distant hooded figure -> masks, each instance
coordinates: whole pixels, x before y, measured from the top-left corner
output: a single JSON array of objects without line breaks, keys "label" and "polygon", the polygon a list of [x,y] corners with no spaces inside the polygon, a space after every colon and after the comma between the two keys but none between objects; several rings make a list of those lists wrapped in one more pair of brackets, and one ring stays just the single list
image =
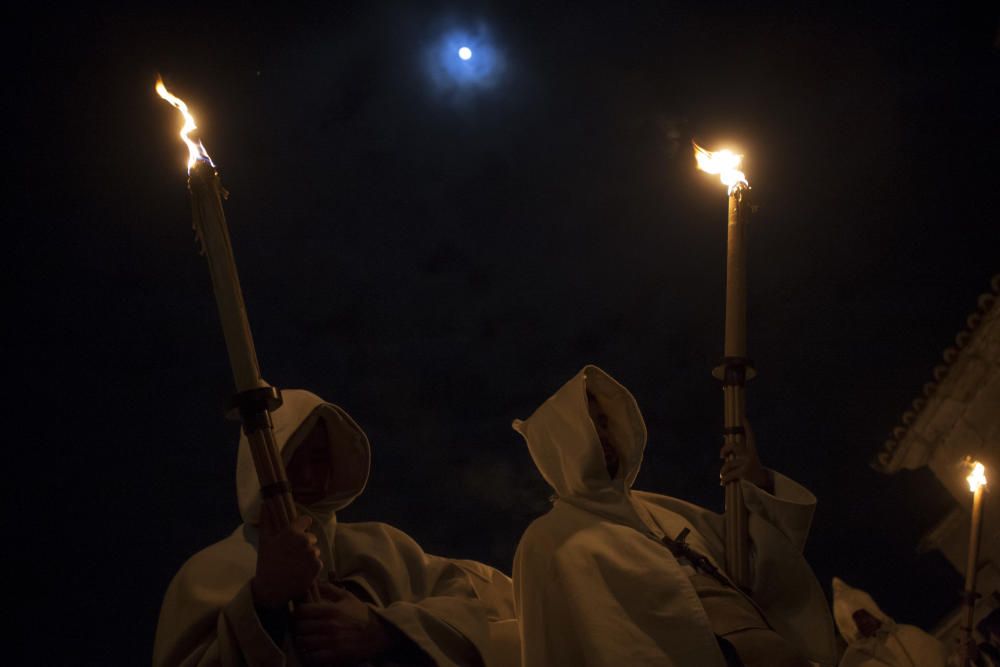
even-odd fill
[{"label": "distant hooded figure", "polygon": [[[452,560],[425,554],[416,542],[399,530],[382,523],[338,524],[336,514],[363,492],[369,474],[370,448],[366,435],[345,411],[304,390],[283,391],[284,404],[273,413],[275,436],[288,472],[300,517],[289,527],[278,531],[261,500],[259,484],[245,434],[241,437],[237,465],[237,493],[243,523],[232,535],[192,556],[174,578],[165,594],[156,635],[153,661],[156,666],[397,665],[471,666],[516,664],[519,647],[510,578],[480,562]],[[302,600],[314,581],[318,582],[324,602],[295,604],[294,616],[289,613],[289,601]]]},{"label": "distant hooded figure", "polygon": [[647,438],[645,424],[633,395],[601,369],[587,365],[528,418],[513,425],[525,439],[534,463],[556,493],[552,510],[529,525],[517,548],[513,573],[516,604],[522,631],[522,661],[525,667],[572,666],[695,667],[808,665],[807,659],[828,665],[836,660],[833,626],[823,592],[801,554],[814,509],[815,497],[794,481],[760,467],[750,435],[734,462],[723,467],[722,479],[737,479],[752,468],[763,486],[774,486],[770,493],[745,480],[740,482],[749,514],[749,530],[752,543],[752,598],[739,590],[724,573],[724,517],[673,497],[631,490],[640,467]]},{"label": "distant hooded figure", "polygon": [[839,667],[945,667],[948,657],[948,651],[943,643],[917,627],[910,625],[898,625],[880,609],[870,595],[859,589],[851,587],[837,577],[832,579],[833,601],[833,611],[838,629],[848,645]]}]

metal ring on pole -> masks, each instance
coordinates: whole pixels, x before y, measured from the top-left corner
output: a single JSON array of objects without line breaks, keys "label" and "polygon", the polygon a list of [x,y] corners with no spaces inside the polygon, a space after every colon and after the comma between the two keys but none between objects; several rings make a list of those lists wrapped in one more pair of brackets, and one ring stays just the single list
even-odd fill
[{"label": "metal ring on pole", "polygon": [[261,429],[271,427],[270,413],[282,405],[283,401],[280,390],[272,386],[264,386],[240,392],[233,397],[230,410],[226,414],[231,419],[241,419],[245,433],[249,434]]},{"label": "metal ring on pole", "polygon": [[757,375],[753,360],[745,357],[724,357],[720,362],[712,371],[712,376],[723,382],[724,385],[736,385],[741,386],[748,380],[753,379]]}]

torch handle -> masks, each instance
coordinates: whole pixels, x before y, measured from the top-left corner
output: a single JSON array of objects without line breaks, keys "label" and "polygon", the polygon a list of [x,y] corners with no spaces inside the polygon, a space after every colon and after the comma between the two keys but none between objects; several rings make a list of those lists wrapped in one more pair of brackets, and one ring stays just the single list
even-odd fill
[{"label": "torch handle", "polygon": [[[297,518],[298,514],[281,457],[278,452],[271,429],[265,429],[248,436],[252,456],[261,482],[262,496],[265,488],[272,490],[268,497],[263,499],[271,508],[280,528],[288,526]],[[318,584],[314,582],[307,593],[307,603],[320,602],[322,598],[319,594]],[[270,480],[267,488],[264,483],[265,479]]]},{"label": "torch handle", "polygon": [[[270,412],[281,404],[280,392],[271,387],[267,387],[240,393],[236,397],[244,432],[248,439],[250,451],[260,483],[262,502],[268,503],[279,529],[290,525],[298,515],[285,468],[275,440]],[[317,585],[314,581],[307,594],[307,602],[321,602]]]},{"label": "torch handle", "polygon": [[285,471],[273,437],[273,432],[269,429],[259,429],[247,434],[251,453],[261,487],[262,498],[271,508],[280,526],[288,526],[298,517]]},{"label": "torch handle", "polygon": [[[731,579],[742,589],[750,589],[748,517],[739,480],[725,484],[725,510],[724,517],[726,569]],[[745,406],[744,382],[739,377],[746,373],[743,367],[727,368],[723,387],[724,397],[724,440],[726,444],[735,444],[739,438],[745,438],[744,426]]]}]

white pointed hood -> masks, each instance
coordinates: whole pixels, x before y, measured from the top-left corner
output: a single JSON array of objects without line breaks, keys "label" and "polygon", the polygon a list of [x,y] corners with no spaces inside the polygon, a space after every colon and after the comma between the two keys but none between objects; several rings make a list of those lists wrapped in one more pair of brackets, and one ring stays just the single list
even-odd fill
[{"label": "white pointed hood", "polygon": [[[331,450],[332,492],[319,502],[296,508],[314,519],[308,530],[314,534],[324,568],[320,578],[347,584],[387,625],[406,636],[431,665],[484,665],[496,667],[495,657],[519,655],[518,626],[510,608],[511,581],[493,569],[473,562],[463,564],[425,553],[415,541],[400,530],[379,522],[337,524],[336,511],[346,506],[364,490],[369,471],[370,450],[367,437],[345,411],[304,390],[284,390],[284,404],[273,413],[275,439],[286,463],[322,421]],[[259,546],[257,524],[261,506],[259,487],[246,438],[241,439],[237,475],[239,505],[245,522],[228,537],[191,557],[173,579],[164,599],[154,645],[153,664],[158,667],[183,665],[244,666],[299,665],[289,624],[283,637],[273,637],[262,622],[251,593]]]},{"label": "white pointed hood", "polygon": [[[724,561],[724,516],[666,495],[631,490],[642,462],[648,432],[633,394],[602,370],[588,364],[524,421],[515,421],[513,426],[525,439],[534,463],[558,496],[551,511],[533,521],[522,537],[515,556],[514,580],[525,667],[576,665],[721,665],[724,661],[714,634],[714,628],[689,574],[689,564],[677,560],[661,539],[685,534],[687,543],[719,567]],[[756,549],[753,590],[763,592],[759,605],[771,625],[811,659],[830,665],[836,656],[828,603],[801,554],[816,498],[791,480],[775,474],[776,497],[744,481],[740,484],[747,502],[750,535]],[[607,430],[620,458],[616,477],[609,478],[600,436],[588,410],[588,391],[593,394],[608,419]],[[731,619],[722,618],[719,630]]]},{"label": "white pointed hood", "polygon": [[[364,491],[368,479],[371,454],[369,441],[365,433],[341,407],[323,401],[319,396],[305,390],[292,389],[282,391],[283,404],[272,413],[275,440],[286,466],[295,451],[319,420],[323,420],[330,441],[333,489],[327,499],[309,506],[311,513],[321,516],[330,515],[347,506]],[[250,452],[246,435],[241,433],[237,463],[237,491],[240,513],[245,523],[255,525],[259,522],[261,503],[259,482]]]},{"label": "white pointed hood", "polygon": [[895,625],[892,619],[882,611],[868,593],[860,589],[854,588],[848,585],[841,579],[834,577],[832,581],[833,601],[833,611],[836,624],[839,631],[846,641],[851,644],[864,640],[857,628],[852,614],[863,608],[883,623],[882,630],[891,630]]},{"label": "white pointed hood", "polygon": [[[539,471],[560,499],[592,512],[632,524],[637,518],[629,500],[630,490],[640,469],[647,438],[646,427],[635,399],[627,389],[598,367],[587,365],[548,399],[527,419],[514,421],[513,428],[524,437],[531,455]],[[619,468],[614,480],[609,477],[599,436],[588,411],[587,390],[595,396],[609,418],[609,427],[620,458]]]}]

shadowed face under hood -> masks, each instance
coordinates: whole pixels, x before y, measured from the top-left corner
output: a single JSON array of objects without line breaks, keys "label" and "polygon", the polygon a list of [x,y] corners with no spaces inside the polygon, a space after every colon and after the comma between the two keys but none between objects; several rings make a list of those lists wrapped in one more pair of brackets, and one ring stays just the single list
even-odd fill
[{"label": "shadowed face under hood", "polygon": [[[283,405],[272,413],[275,439],[285,465],[289,464],[296,450],[321,420],[330,445],[330,490],[325,498],[309,504],[309,509],[318,514],[331,514],[349,505],[364,489],[368,478],[370,463],[370,446],[366,434],[342,408],[324,401],[316,395],[304,390],[291,389],[282,392]],[[259,482],[245,434],[241,434],[237,464],[237,490],[240,513],[245,523],[256,525],[259,521],[261,503]]]},{"label": "shadowed face under hood", "polygon": [[[512,427],[525,438],[530,453],[539,471],[560,498],[574,498],[605,502],[619,502],[624,492],[632,486],[640,468],[647,436],[645,424],[634,398],[629,391],[598,367],[588,364],[525,420],[515,420]],[[588,409],[588,391],[594,396],[608,418],[609,438],[617,451],[620,463],[614,480],[609,476],[599,435]]]}]

